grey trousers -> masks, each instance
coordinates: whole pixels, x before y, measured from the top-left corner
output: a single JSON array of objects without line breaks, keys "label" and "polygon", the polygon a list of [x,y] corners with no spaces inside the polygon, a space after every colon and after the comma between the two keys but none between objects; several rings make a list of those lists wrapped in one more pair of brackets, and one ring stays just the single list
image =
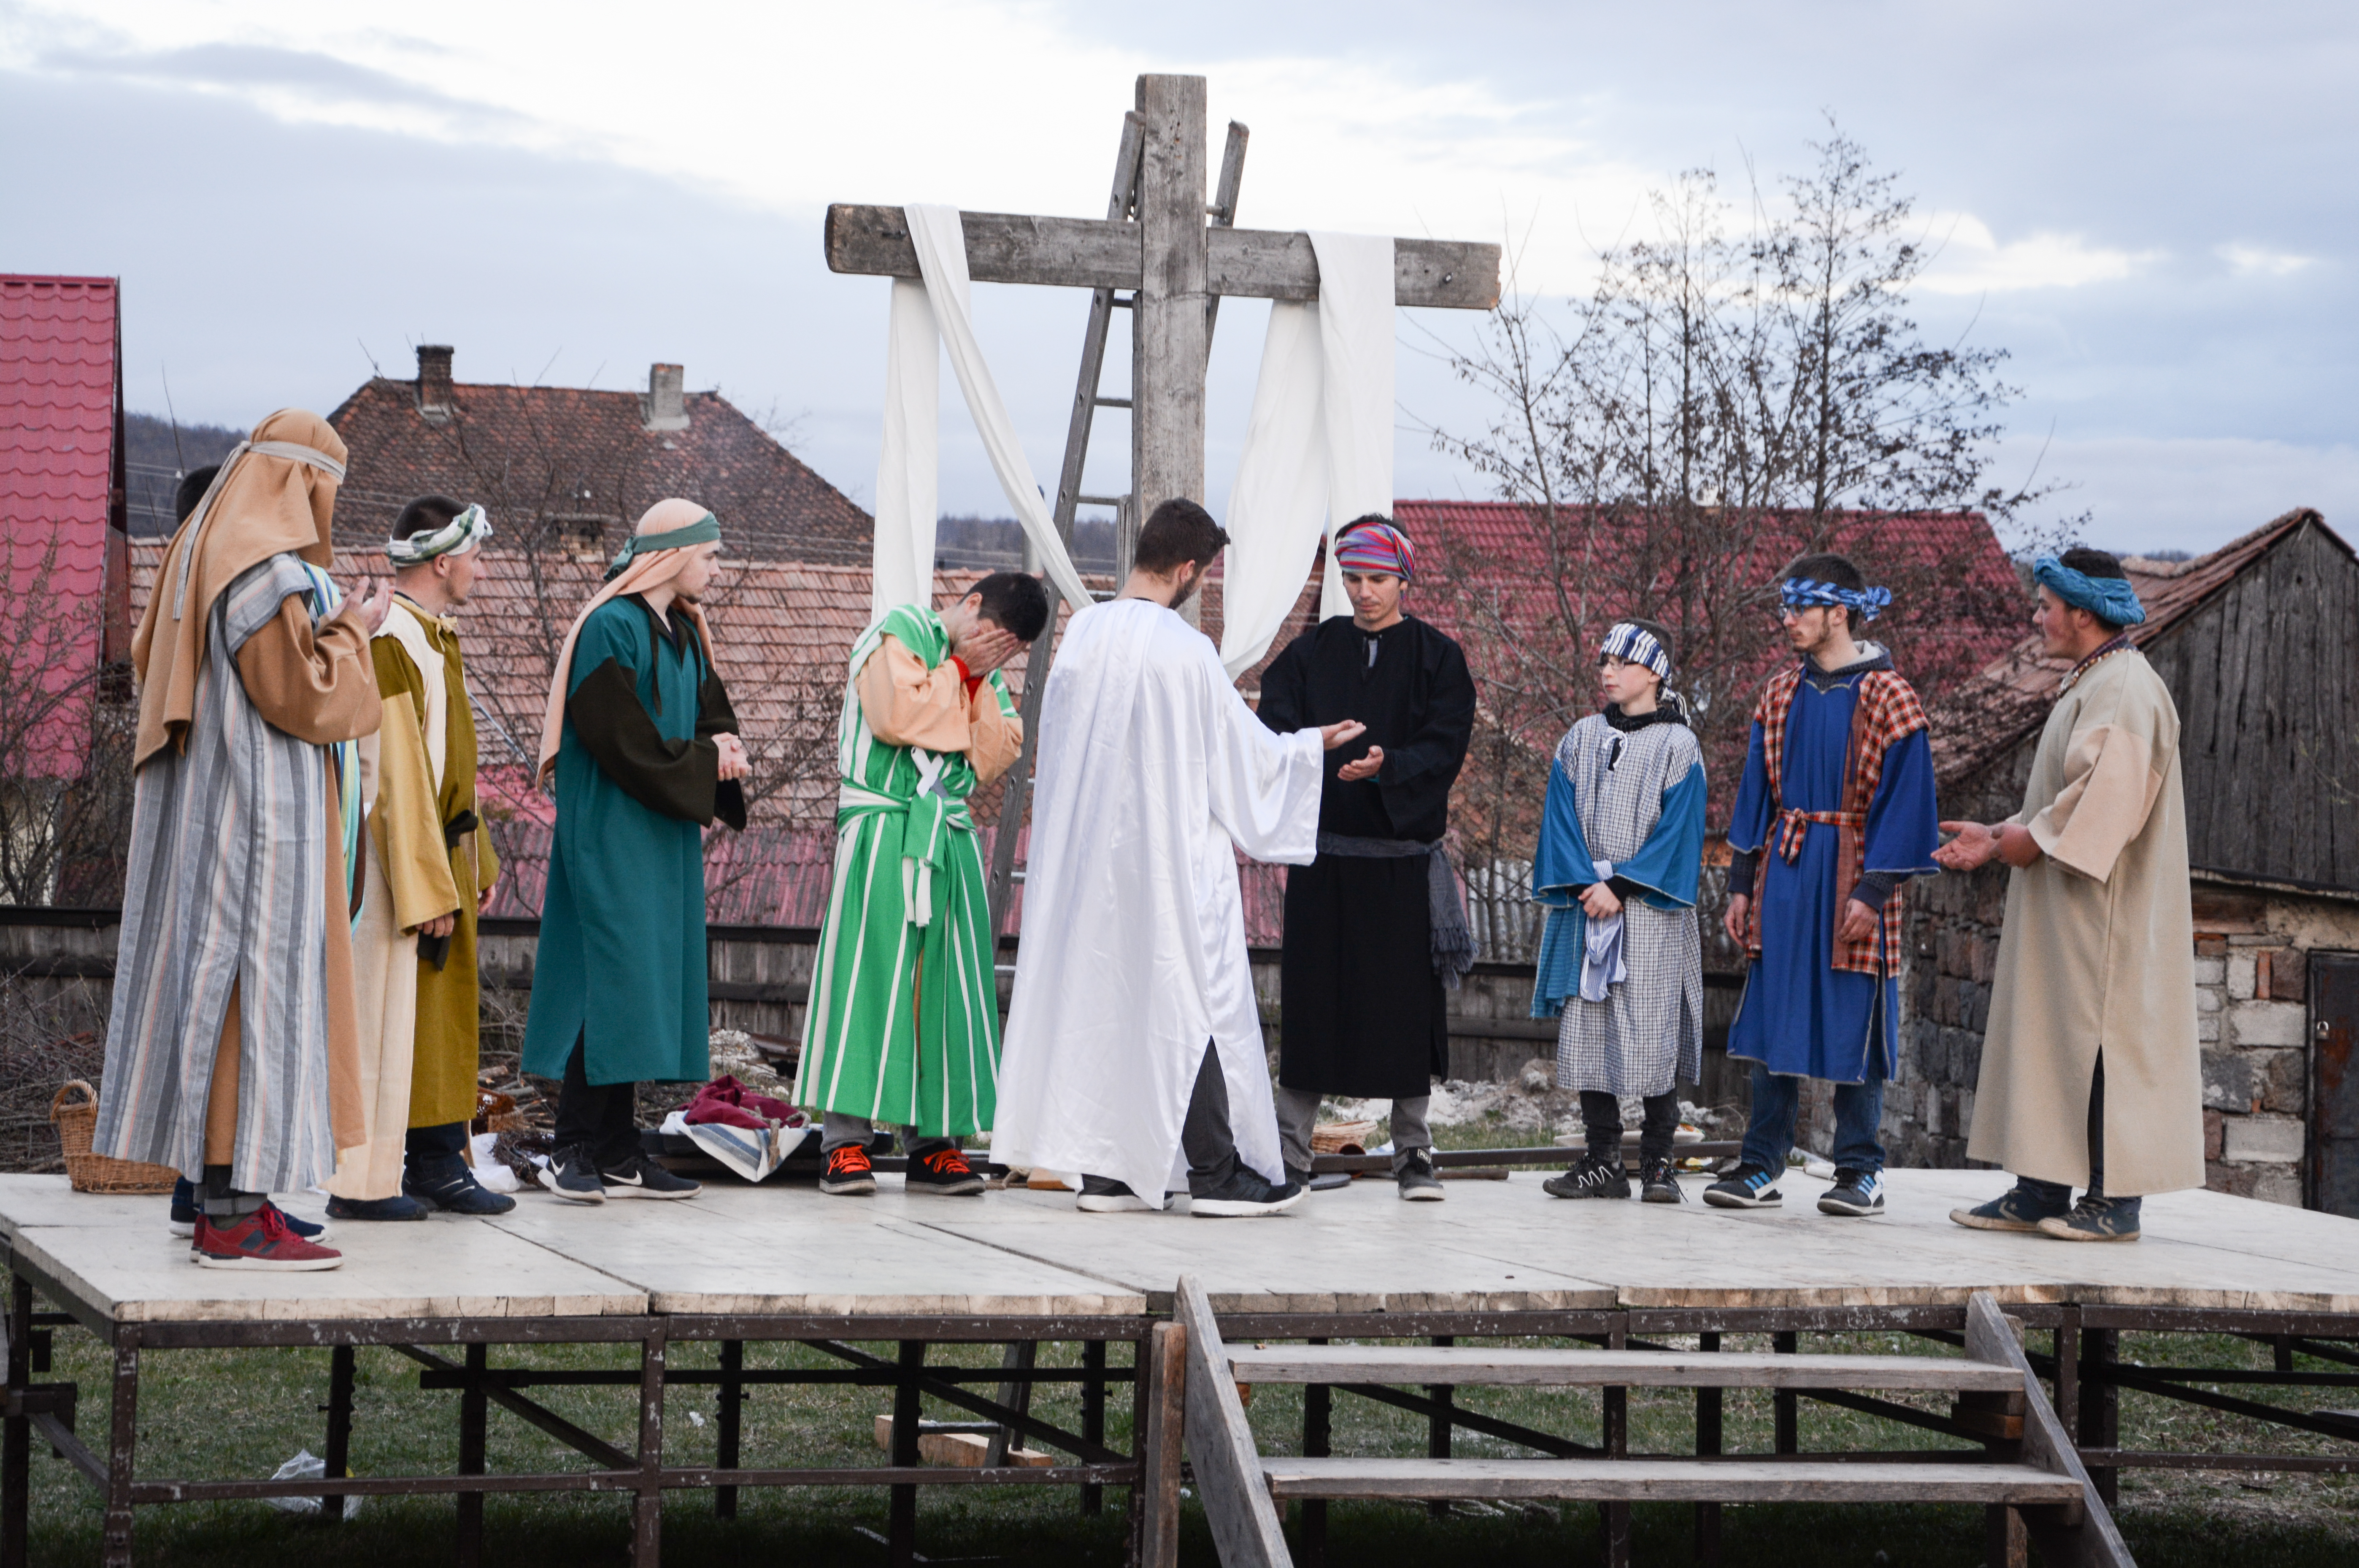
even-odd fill
[{"label": "grey trousers", "polygon": [[[870,1119],[826,1110],[822,1115],[822,1153],[845,1145],[870,1141],[876,1128]],[[931,1152],[939,1148],[953,1147],[956,1140],[946,1138],[919,1139],[915,1127],[888,1125],[886,1130],[897,1135],[905,1153],[913,1157]]]},{"label": "grey trousers", "polygon": [[[1277,1084],[1274,1093],[1284,1159],[1288,1172],[1298,1178],[1311,1168],[1311,1137],[1323,1097],[1321,1094]],[[1394,1099],[1390,1115],[1394,1171],[1397,1173],[1410,1152],[1433,1147],[1427,1118],[1430,1095]]]}]

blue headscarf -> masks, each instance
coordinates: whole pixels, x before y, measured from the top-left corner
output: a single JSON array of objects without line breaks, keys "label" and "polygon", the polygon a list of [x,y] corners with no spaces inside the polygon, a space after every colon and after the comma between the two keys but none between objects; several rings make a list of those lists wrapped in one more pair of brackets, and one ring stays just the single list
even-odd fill
[{"label": "blue headscarf", "polygon": [[2081,608],[2114,626],[2139,625],[2147,620],[2147,611],[2128,582],[2120,578],[2093,577],[2062,564],[2055,555],[2042,555],[2034,560],[2035,580],[2051,590],[2069,605]]},{"label": "blue headscarf", "polygon": [[1872,621],[1892,602],[1890,590],[1879,586],[1854,590],[1810,579],[1789,578],[1782,584],[1781,602],[1788,607],[1840,606],[1859,611],[1862,620]]}]

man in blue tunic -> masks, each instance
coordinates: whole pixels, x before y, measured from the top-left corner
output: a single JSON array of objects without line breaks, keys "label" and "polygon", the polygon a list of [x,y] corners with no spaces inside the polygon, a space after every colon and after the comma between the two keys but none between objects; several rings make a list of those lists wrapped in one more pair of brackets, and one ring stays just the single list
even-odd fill
[{"label": "man in blue tunic", "polygon": [[1732,854],[1725,928],[1752,958],[1748,979],[1727,1044],[1730,1057],[1752,1061],[1752,1112],[1738,1169],[1705,1191],[1706,1203],[1729,1210],[1776,1207],[1783,1201],[1775,1183],[1791,1150],[1802,1078],[1833,1082],[1836,1182],[1817,1203],[1821,1213],[1858,1216],[1884,1212],[1883,1149],[1877,1138],[1884,1083],[1895,1070],[1902,882],[1938,870],[1931,855],[1940,841],[1933,771],[1923,707],[1883,646],[1854,641],[1854,632],[1891,602],[1888,590],[1868,587],[1854,565],[1841,555],[1812,554],[1792,562],[1783,583],[1781,622],[1799,663],[1772,678],[1757,706],[1728,837]]},{"label": "man in blue tunic", "polygon": [[696,503],[669,499],[649,509],[572,629],[556,664],[545,722],[538,777],[554,779],[557,813],[523,1058],[527,1072],[561,1079],[552,1160],[539,1181],[560,1197],[589,1203],[618,1197],[692,1197],[700,1185],[669,1173],[643,1152],[634,1113],[639,1080],[705,1080],[710,1074],[702,830],[717,818],[741,830],[745,819],[741,780],[749,771],[700,604],[720,553],[718,520]]}]

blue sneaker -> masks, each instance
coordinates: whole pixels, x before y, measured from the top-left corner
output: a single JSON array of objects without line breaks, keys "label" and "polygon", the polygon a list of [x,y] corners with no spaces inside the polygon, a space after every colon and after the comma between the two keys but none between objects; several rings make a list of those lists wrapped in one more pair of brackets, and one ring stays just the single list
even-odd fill
[{"label": "blue sneaker", "polygon": [[1838,1169],[1834,1185],[1818,1198],[1817,1207],[1821,1214],[1856,1217],[1876,1215],[1885,1213],[1885,1186],[1880,1172]]},{"label": "blue sneaker", "polygon": [[[184,1239],[192,1238],[201,1209],[196,1184],[183,1176],[176,1180],[171,1198],[168,1228],[170,1236]],[[279,1214],[287,1228],[299,1239],[309,1243],[319,1243],[331,1234],[331,1226],[307,1221],[281,1209]]]},{"label": "blue sneaker", "polygon": [[2140,1238],[2140,1198],[2117,1198],[2085,1194],[2066,1215],[2043,1219],[2037,1227],[2040,1234],[2060,1240],[2078,1242],[2135,1242]]},{"label": "blue sneaker", "polygon": [[1782,1195],[1774,1184],[1776,1173],[1747,1162],[1728,1177],[1707,1187],[1703,1194],[1705,1204],[1715,1207],[1743,1210],[1775,1208],[1782,1206]]}]

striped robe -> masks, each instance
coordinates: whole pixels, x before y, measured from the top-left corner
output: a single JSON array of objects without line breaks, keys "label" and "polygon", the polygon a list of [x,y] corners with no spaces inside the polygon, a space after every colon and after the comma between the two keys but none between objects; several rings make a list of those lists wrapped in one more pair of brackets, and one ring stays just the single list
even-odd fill
[{"label": "striped robe", "polygon": [[[893,654],[887,636],[924,666],[930,687],[956,681],[940,618],[924,606],[905,604],[867,629],[853,650],[839,729],[839,840],[794,1094],[799,1105],[917,1128],[924,1138],[959,1137],[991,1127],[995,1108],[998,1060],[997,996],[993,942],[978,840],[965,800],[984,778],[967,751],[886,744],[873,731],[861,695],[864,665]],[[962,706],[978,745],[988,736],[1002,754],[1019,725],[1006,685],[995,670]]]},{"label": "striped robe", "polygon": [[[332,1056],[353,1049],[353,1006],[342,829],[331,804],[341,790],[328,745],[311,743],[271,723],[247,689],[238,654],[300,594],[307,622],[319,609],[313,577],[296,555],[277,554],[240,574],[214,602],[184,752],[160,751],[137,774],[118,960],[93,1150],[117,1158],[168,1164],[194,1179],[201,1171],[212,1074],[234,992],[239,1048],[238,1103],[230,1184],[246,1192],[294,1191],[324,1181],[334,1169],[339,1132],[358,1138],[358,1104],[347,1061],[332,1073]],[[340,621],[320,630],[315,666],[288,681],[307,711],[280,717],[348,735],[375,728],[379,709],[359,628]]]}]

